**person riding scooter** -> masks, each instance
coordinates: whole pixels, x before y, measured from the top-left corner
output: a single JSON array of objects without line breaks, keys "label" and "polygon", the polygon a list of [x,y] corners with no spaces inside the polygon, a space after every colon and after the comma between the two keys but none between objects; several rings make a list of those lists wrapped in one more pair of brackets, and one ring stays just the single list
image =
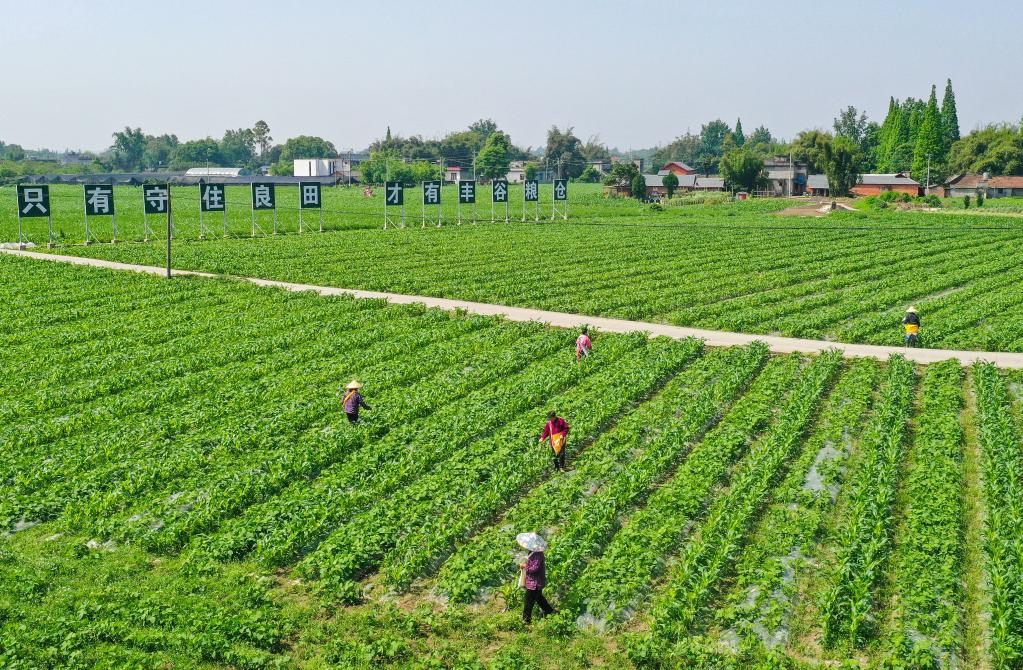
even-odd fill
[{"label": "person riding scooter", "polygon": [[904,342],[906,346],[918,346],[919,342],[920,328],[920,319],[915,307],[911,306],[906,311],[906,315],[902,320],[905,330]]}]

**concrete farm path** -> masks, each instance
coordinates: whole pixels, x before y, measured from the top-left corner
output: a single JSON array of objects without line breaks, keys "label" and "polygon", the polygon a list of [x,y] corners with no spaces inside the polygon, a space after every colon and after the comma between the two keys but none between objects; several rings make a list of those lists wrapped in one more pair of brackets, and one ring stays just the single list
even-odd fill
[{"label": "concrete farm path", "polygon": [[[563,328],[577,328],[587,325],[600,331],[621,333],[641,331],[677,339],[693,337],[703,339],[708,346],[736,346],[758,341],[765,342],[773,353],[818,353],[831,349],[840,350],[847,357],[873,358],[883,360],[896,352],[915,362],[925,364],[956,358],[966,366],[977,361],[989,361],[1002,368],[1023,369],[1023,353],[913,348],[841,343],[828,341],[710,330],[662,324],[516,307],[451,299],[322,286],[174,269],[173,274],[242,281],[292,291],[310,291],[326,296],[350,296],[369,299],[383,299],[396,304],[418,303],[450,311],[459,310],[482,315],[502,315],[511,321],[536,321]],[[97,259],[0,248],[6,254],[49,261],[161,275],[167,271],[162,267],[128,264]]]}]

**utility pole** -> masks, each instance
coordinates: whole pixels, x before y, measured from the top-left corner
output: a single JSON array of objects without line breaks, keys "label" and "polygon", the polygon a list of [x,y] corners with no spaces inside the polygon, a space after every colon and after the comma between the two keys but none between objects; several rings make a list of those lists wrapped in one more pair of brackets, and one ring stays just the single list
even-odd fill
[{"label": "utility pole", "polygon": [[927,193],[927,191],[930,187],[930,169],[931,155],[929,152],[927,155],[928,162],[927,165],[927,172],[925,190],[925,196]]}]

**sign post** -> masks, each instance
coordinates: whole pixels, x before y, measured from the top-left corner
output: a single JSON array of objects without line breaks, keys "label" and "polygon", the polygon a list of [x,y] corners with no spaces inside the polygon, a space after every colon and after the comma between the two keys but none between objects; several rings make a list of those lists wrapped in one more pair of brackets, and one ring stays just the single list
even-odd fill
[{"label": "sign post", "polygon": [[[170,218],[170,193],[168,184],[143,185],[144,223],[144,241],[148,242],[150,237],[153,233],[148,224],[148,215],[153,214],[158,215],[165,214]],[[173,230],[169,228],[171,235]]]},{"label": "sign post", "polygon": [[204,183],[200,185],[200,231],[199,240],[205,239],[204,221],[203,216],[205,212],[212,212],[219,211],[223,213],[223,217],[225,232],[227,227],[226,200],[225,185],[221,184],[216,184]]},{"label": "sign post", "polygon": [[110,216],[113,228],[112,244],[117,242],[117,231],[114,201],[114,191],[112,185],[95,184],[91,185],[87,184],[83,186],[86,232],[86,244],[91,244],[91,233],[89,223],[89,216]]},{"label": "sign post", "polygon": [[[255,235],[256,221],[256,211],[273,210],[273,234],[277,235],[277,221],[275,191],[275,185],[272,183],[265,183],[253,182],[251,186],[251,202],[252,216],[253,236]],[[227,236],[226,215],[225,216],[225,237]]]},{"label": "sign post", "polygon": [[169,186],[167,192],[166,206],[167,214],[167,229],[166,252],[166,275],[167,279],[171,279],[171,261],[173,230],[173,224]]},{"label": "sign post", "polygon": [[522,221],[526,222],[526,203],[530,202],[534,203],[534,211],[535,221],[539,223],[539,181],[535,180],[524,180]]},{"label": "sign post", "polygon": [[299,232],[303,232],[303,213],[304,209],[319,209],[319,232],[323,233],[323,219],[321,199],[322,194],[321,189],[321,184],[318,182],[300,182],[299,186],[300,194],[300,205],[299,212],[300,216],[299,227]]},{"label": "sign post", "polygon": [[403,193],[405,185],[401,182],[385,182],[385,218],[384,229],[387,229],[389,223],[391,218],[388,214],[388,208],[397,206],[401,207],[401,214],[400,227],[405,229],[405,210]]},{"label": "sign post", "polygon": [[26,239],[23,233],[22,218],[35,218],[46,217],[48,221],[48,248],[53,248],[55,244],[53,234],[49,189],[48,185],[19,185],[17,187],[18,223],[18,238],[19,248],[24,249],[26,245]]},{"label": "sign post", "polygon": [[[553,186],[552,215],[551,220],[555,220],[555,215],[560,213],[564,221],[568,219],[568,179],[553,179]],[[558,203],[564,203],[562,208],[559,212]]]},{"label": "sign post", "polygon": [[496,204],[501,203],[505,204],[505,222],[509,222],[509,185],[507,179],[494,179],[492,182],[492,224],[495,220],[495,212]]},{"label": "sign post", "polygon": [[422,185],[423,189],[423,198],[422,227],[426,228],[427,216],[426,212],[428,206],[437,206],[437,227],[441,227],[441,215],[442,211],[441,204],[441,191],[442,181],[424,181]]},{"label": "sign post", "polygon": [[472,223],[476,224],[476,184],[475,180],[466,180],[458,182],[458,225],[461,225],[462,220],[461,215],[461,204],[472,204]]}]

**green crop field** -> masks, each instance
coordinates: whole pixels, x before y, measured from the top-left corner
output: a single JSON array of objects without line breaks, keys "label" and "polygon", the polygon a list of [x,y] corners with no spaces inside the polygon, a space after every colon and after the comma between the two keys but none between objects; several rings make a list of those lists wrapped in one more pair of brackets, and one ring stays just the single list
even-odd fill
[{"label": "green crop field", "polygon": [[[886,361],[843,360],[836,354],[771,356],[764,345],[714,350],[697,341],[596,333],[594,356],[577,364],[571,331],[375,301],[292,293],[226,280],[153,277],[0,255],[0,666],[7,668],[675,668],[1017,668],[1023,655],[1022,377],[981,363],[964,370],[954,361],[917,368],[898,355]],[[886,339],[905,299],[925,304],[943,343],[980,342],[985,318],[1009,327],[1019,311],[1013,230],[980,230],[972,220],[921,229],[851,216],[767,231],[763,209],[730,206],[659,225],[487,226],[401,231],[358,230],[256,240],[179,242],[184,266],[699,323]],[[548,596],[560,612],[526,627],[521,623],[514,536],[527,529],[548,537]],[[555,472],[537,437],[548,409],[557,409],[571,424],[568,472]],[[354,426],[341,413],[339,389],[354,376],[364,381],[371,410]],[[75,252],[158,262],[155,245],[79,246]]]},{"label": "green crop field", "polygon": [[[363,199],[360,191],[338,189],[338,207],[363,207],[359,214],[341,215],[339,225],[353,228],[329,232],[197,241],[195,227],[176,241],[174,267],[334,286],[453,298],[723,330],[892,345],[901,343],[900,318],[910,304],[921,309],[925,347],[1023,352],[1023,306],[1020,220],[1012,217],[946,212],[842,212],[821,219],[777,215],[777,211],[793,201],[760,201],[654,209],[631,200],[605,200],[596,186],[572,185],[578,198],[568,222],[463,224],[423,229],[414,222],[406,230],[382,230],[381,200]],[[61,246],[59,252],[155,265],[164,263],[164,245],[153,242]],[[235,214],[241,230],[247,226],[248,210]]]}]

